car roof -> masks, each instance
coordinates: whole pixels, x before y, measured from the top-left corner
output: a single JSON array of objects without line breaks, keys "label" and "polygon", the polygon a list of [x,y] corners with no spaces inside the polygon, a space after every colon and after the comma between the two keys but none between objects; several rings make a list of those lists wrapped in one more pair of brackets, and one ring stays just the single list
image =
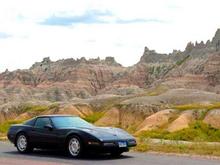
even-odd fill
[{"label": "car roof", "polygon": [[37,118],[42,117],[77,117],[79,116],[69,115],[62,115],[56,114],[54,115],[43,115],[37,116]]}]

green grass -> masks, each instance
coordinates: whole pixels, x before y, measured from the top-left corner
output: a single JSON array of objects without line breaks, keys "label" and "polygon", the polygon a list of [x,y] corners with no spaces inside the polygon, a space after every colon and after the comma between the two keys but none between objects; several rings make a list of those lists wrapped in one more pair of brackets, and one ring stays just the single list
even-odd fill
[{"label": "green grass", "polygon": [[183,59],[176,62],[176,66],[177,64],[178,66],[184,63],[190,56],[189,54],[188,56],[187,56]]},{"label": "green grass", "polygon": [[97,121],[102,117],[104,117],[102,116],[106,113],[102,111],[97,111],[99,112],[94,112],[94,113],[85,117],[84,120],[85,120],[91,123],[95,123]]},{"label": "green grass", "polygon": [[216,156],[220,156],[220,145],[210,145],[203,143],[184,144],[165,144],[162,142],[158,144],[154,144],[147,142],[142,142],[144,141],[140,142],[134,150],[136,151],[143,152],[151,151],[169,153],[173,153],[188,154],[207,155]]},{"label": "green grass", "polygon": [[12,121],[7,121],[1,124],[0,125],[0,133],[4,135],[6,133],[7,133],[8,130],[11,125],[16,124],[22,123],[24,121],[16,120],[10,120]]},{"label": "green grass", "polygon": [[206,104],[197,103],[191,104],[187,104],[181,105],[171,106],[171,108],[179,110],[184,110],[182,111],[186,110],[199,109],[203,109],[210,110],[220,108],[220,102],[214,102],[216,103]]},{"label": "green grass", "polygon": [[206,124],[201,121],[196,121],[191,124],[190,124],[189,128],[188,128],[178,131],[171,133],[167,131],[163,130],[145,131],[139,134],[140,139],[153,138],[161,139],[174,140],[193,141],[196,142],[220,142],[220,130],[218,129],[213,128],[210,126]]},{"label": "green grass", "polygon": [[121,99],[122,98],[110,98],[105,100],[100,103],[92,103],[91,106],[93,110],[93,114],[87,116],[83,119],[91,123],[94,123],[104,116],[105,113],[113,107],[117,106]]},{"label": "green grass", "polygon": [[166,92],[167,90],[168,92],[168,88],[164,86],[158,86],[155,88],[150,90],[147,94],[147,96],[157,96],[161,94]]},{"label": "green grass", "polygon": [[[131,134],[136,134],[134,133],[138,130],[137,129],[138,126],[134,124],[130,125],[126,130],[127,132]],[[120,125],[116,127],[121,127]],[[124,128],[122,128],[122,129],[123,129]]]},{"label": "green grass", "polygon": [[20,112],[24,113],[25,112],[43,112],[48,110],[54,107],[51,105],[51,107],[46,105],[26,105],[22,107],[21,106]]},{"label": "green grass", "polygon": [[17,113],[21,114],[27,112],[31,112],[40,113],[51,109],[58,108],[59,106],[59,104],[43,105],[35,105],[29,104],[25,104],[19,107],[20,108],[15,109]]},{"label": "green grass", "polygon": [[[42,112],[52,109],[56,108],[60,105],[56,104],[53,104],[49,106],[43,105],[24,105],[20,107],[18,108],[20,109],[16,109],[19,115],[20,114],[27,112],[33,112],[34,114],[34,116],[40,114]],[[18,124],[24,122],[21,120],[8,120],[0,124],[0,136],[5,136],[5,135],[9,128],[12,124]]]}]

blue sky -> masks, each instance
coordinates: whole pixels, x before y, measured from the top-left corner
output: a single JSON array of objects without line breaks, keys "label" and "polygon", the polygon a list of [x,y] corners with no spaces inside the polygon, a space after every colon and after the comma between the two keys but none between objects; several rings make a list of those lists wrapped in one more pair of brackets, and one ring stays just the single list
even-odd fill
[{"label": "blue sky", "polygon": [[[109,24],[113,23],[120,24],[125,24],[144,23],[165,23],[165,21],[157,19],[152,18],[150,19],[138,18],[128,19],[118,18],[109,11],[90,10],[86,11],[81,15],[63,16],[59,16],[53,15],[47,18],[41,22],[42,25],[61,26],[69,26],[77,24]],[[105,20],[105,17],[111,17],[114,19],[110,20]]]},{"label": "blue sky", "polygon": [[0,32],[0,39],[5,39],[10,37],[12,36],[8,34],[3,32]]},{"label": "blue sky", "polygon": [[56,60],[66,58],[79,58],[83,56],[88,59],[97,57],[104,58],[107,56],[114,56],[116,60],[125,66],[129,66],[138,62],[143,52],[145,46],[162,53],[168,53],[175,49],[183,50],[189,41],[205,41],[212,38],[217,28],[220,28],[219,15],[219,8],[220,4],[219,0],[192,0],[194,1],[187,0],[183,1],[177,0],[101,0],[12,0],[2,1],[0,3],[0,48],[1,60],[0,71],[4,71],[7,67],[10,70],[29,68],[35,61],[41,61],[43,57],[50,56],[52,60]]},{"label": "blue sky", "polygon": [[94,24],[105,23],[109,23],[102,18],[99,17],[112,16],[112,13],[108,11],[104,11],[104,12],[97,10],[87,10],[89,11],[85,11],[82,15],[62,16],[59,16],[53,15],[47,18],[42,22],[40,23],[43,25],[67,26],[68,26],[81,23],[82,24]]}]

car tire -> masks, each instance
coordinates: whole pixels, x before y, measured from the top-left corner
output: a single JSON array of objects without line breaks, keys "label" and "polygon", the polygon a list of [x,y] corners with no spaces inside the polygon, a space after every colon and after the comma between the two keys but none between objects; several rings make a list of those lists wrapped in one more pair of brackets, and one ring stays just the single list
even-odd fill
[{"label": "car tire", "polygon": [[73,158],[78,158],[82,156],[83,150],[83,146],[82,142],[80,138],[76,136],[70,136],[72,137],[68,138],[67,145],[67,149],[66,147],[69,156]]},{"label": "car tire", "polygon": [[16,146],[17,150],[21,153],[28,153],[33,151],[33,149],[30,145],[28,139],[28,138],[25,133],[21,133],[17,135],[16,142]]}]

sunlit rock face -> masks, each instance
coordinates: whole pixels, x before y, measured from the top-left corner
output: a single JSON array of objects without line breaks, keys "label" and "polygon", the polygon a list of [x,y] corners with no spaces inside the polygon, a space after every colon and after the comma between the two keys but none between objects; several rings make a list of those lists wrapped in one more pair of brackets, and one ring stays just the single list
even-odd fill
[{"label": "sunlit rock face", "polygon": [[220,29],[218,29],[214,37],[213,36],[212,45],[215,46],[217,51],[219,51],[220,49]]},{"label": "sunlit rock face", "polygon": [[220,78],[219,73],[219,65],[220,61],[219,54],[218,45],[220,38],[220,32],[219,28],[211,41],[204,42],[188,43],[184,51],[176,50],[169,54],[162,54],[145,47],[144,52],[138,63],[130,67],[123,67],[121,64],[117,63],[113,57],[106,57],[106,59],[102,59],[98,58],[94,59],[87,59],[83,57],[79,59],[64,59],[56,61],[52,61],[49,57],[44,58],[41,62],[36,62],[31,68],[24,70],[16,70],[11,72],[7,70],[0,74],[0,105],[12,101],[40,100],[42,101],[70,101],[75,98],[90,98],[94,96],[103,94],[128,95],[134,95],[142,93],[147,89],[161,85],[170,88],[193,88],[217,92],[220,92],[219,82]]}]

